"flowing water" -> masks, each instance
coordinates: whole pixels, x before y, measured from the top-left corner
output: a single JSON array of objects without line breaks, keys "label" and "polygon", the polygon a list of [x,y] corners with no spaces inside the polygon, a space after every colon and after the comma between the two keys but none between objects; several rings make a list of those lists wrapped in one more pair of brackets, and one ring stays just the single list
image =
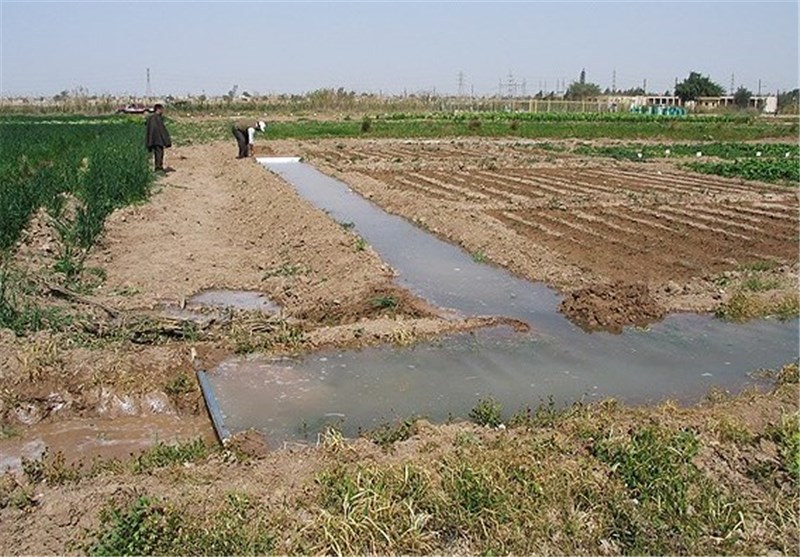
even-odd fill
[{"label": "flowing water", "polygon": [[712,385],[736,391],[752,380],[747,374],[760,368],[774,368],[798,357],[798,321],[757,320],[740,326],[703,315],[674,314],[644,330],[629,327],[621,334],[585,333],[557,312],[558,296],[546,286],[522,280],[499,268],[474,261],[469,254],[384,211],[336,180],[301,162],[262,162],[294,186],[299,194],[340,222],[348,222],[398,272],[397,283],[432,303],[460,315],[499,315],[527,322],[532,330],[523,334],[504,327],[444,337],[435,341],[404,348],[389,346],[352,351],[323,351],[293,360],[255,355],[231,358],[205,375],[205,395],[219,411],[219,419],[231,433],[254,427],[264,432],[271,444],[311,437],[327,424],[335,424],[348,436],[386,422],[418,414],[439,421],[454,417],[464,418],[480,398],[495,397],[509,413],[550,400],[562,404],[582,398],[590,400],[611,397],[630,402],[650,402],[669,398],[689,402],[699,399]]},{"label": "flowing water", "polygon": [[146,416],[127,416],[110,419],[96,418],[79,418],[49,423],[41,423],[25,428],[23,435],[10,437],[0,440],[0,474],[7,472],[20,472],[23,468],[23,460],[39,460],[47,453],[54,455],[61,453],[68,456],[65,464],[90,464],[95,459],[117,458],[123,461],[148,449],[159,442],[171,444],[202,439],[207,443],[213,443],[213,434],[208,427],[207,420],[202,417],[181,417],[165,414]]}]

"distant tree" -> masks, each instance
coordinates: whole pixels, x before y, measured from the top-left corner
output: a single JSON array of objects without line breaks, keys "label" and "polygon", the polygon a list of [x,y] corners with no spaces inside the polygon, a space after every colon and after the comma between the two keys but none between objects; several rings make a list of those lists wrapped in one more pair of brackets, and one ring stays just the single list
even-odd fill
[{"label": "distant tree", "polygon": [[745,88],[740,86],[734,94],[733,99],[734,105],[741,109],[747,109],[750,105],[750,101],[753,95],[752,92]]},{"label": "distant tree", "polygon": [[711,81],[709,77],[700,74],[696,72],[690,72],[689,76],[684,81],[677,84],[675,88],[675,94],[684,102],[706,96],[719,96],[723,95],[724,91],[723,87],[718,84]]},{"label": "distant tree", "polygon": [[601,89],[599,85],[592,83],[588,83],[572,82],[568,88],[564,96],[567,100],[581,100],[589,98],[596,97],[601,95]]},{"label": "distant tree", "polygon": [[69,91],[65,90],[62,90],[62,91],[53,97],[53,101],[60,102],[64,101],[69,98]]},{"label": "distant tree", "polygon": [[639,87],[634,87],[636,88],[632,88],[622,91],[620,91],[620,94],[627,96],[641,96],[646,94],[645,90],[643,88]]},{"label": "distant tree", "polygon": [[586,73],[585,68],[581,70],[578,82],[572,82],[564,94],[564,98],[570,100],[582,100],[588,98],[600,96],[602,93],[600,86],[596,84],[586,82]]},{"label": "distant tree", "polygon": [[227,94],[223,95],[223,99],[227,102],[232,102],[235,97],[238,90],[238,85],[234,84],[231,90],[229,90]]},{"label": "distant tree", "polygon": [[778,94],[777,105],[778,103],[778,111],[781,113],[797,114],[800,110],[800,89],[796,89]]}]

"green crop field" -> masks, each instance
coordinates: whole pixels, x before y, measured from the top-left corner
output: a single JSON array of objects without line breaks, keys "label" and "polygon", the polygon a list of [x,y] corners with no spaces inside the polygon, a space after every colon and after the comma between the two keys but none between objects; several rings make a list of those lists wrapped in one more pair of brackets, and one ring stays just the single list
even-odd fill
[{"label": "green crop field", "polygon": [[685,164],[686,167],[697,172],[777,183],[783,183],[796,186],[800,181],[800,146],[796,143],[736,143],[716,142],[697,144],[624,144],[607,146],[579,145],[572,150],[576,154],[607,157],[619,160],[642,162],[654,159],[686,159],[690,157],[694,160]]},{"label": "green crop field", "polygon": [[[324,119],[298,118],[291,120],[269,121],[264,139],[371,138],[513,137],[535,139],[598,139],[684,141],[715,141],[720,142],[753,141],[768,138],[797,138],[798,122],[733,115],[716,116],[706,115],[679,117],[625,113],[537,113],[515,112],[463,112],[418,114],[406,113],[375,114],[358,118]],[[179,119],[172,124],[177,141],[196,142],[230,138],[230,120],[193,120]]]},{"label": "green crop field", "polygon": [[60,118],[13,117],[0,119],[0,143],[4,147],[0,165],[0,327],[7,327],[19,332],[41,328],[46,320],[53,321],[55,317],[46,318],[36,304],[23,300],[29,284],[21,270],[11,263],[18,242],[33,214],[45,207],[47,221],[55,236],[55,262],[52,269],[64,284],[71,285],[80,278],[87,255],[101,232],[106,218],[114,209],[147,198],[153,179],[143,141],[144,131],[140,120],[113,118],[91,118],[72,116]]},{"label": "green crop field", "polygon": [[67,196],[72,196],[76,200],[74,232],[81,246],[88,247],[101,230],[104,219],[113,209],[146,198],[152,179],[146,152],[143,146],[143,127],[139,121],[116,118],[89,118],[72,116],[55,119],[13,117],[0,119],[0,142],[3,146],[3,156],[0,162],[0,240],[0,250],[7,250],[15,244],[33,212],[45,206],[54,218],[60,218]]}]

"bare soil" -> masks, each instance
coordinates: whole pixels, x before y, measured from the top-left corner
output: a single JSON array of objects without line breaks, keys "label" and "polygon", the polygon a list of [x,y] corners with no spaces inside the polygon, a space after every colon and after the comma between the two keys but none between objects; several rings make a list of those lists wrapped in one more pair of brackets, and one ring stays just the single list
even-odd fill
[{"label": "bare soil", "polygon": [[479,141],[374,141],[366,142],[321,142],[300,147],[307,159],[385,208],[529,280],[544,282],[566,295],[582,296],[599,288],[613,294],[614,304],[563,304],[562,311],[577,323],[596,323],[592,328],[619,330],[622,326],[655,321],[672,311],[709,312],[737,293],[751,266],[769,267],[761,278],[772,286],[768,289],[788,294],[796,290],[798,266],[798,191],[788,187],[697,174],[681,170],[675,162],[633,163],[582,157],[541,149],[535,142]]},{"label": "bare soil", "polygon": [[[565,295],[561,311],[588,330],[619,330],[626,325],[643,325],[676,311],[711,311],[729,298],[755,262],[770,262],[760,277],[771,284],[770,294],[795,291],[798,266],[798,191],[770,185],[694,175],[666,163],[628,164],[576,157],[542,150],[531,144],[488,140],[410,141],[354,141],[274,141],[260,146],[257,154],[299,155],[388,210],[529,280],[545,282]],[[393,272],[371,248],[359,249],[354,234],[297,196],[292,187],[251,160],[237,160],[233,141],[171,148],[166,163],[177,170],[160,179],[150,202],[117,211],[108,219],[103,237],[91,253],[86,266],[104,270],[105,280],[87,296],[86,312],[105,307],[121,314],[157,313],[166,307],[181,308],[192,295],[210,289],[259,291],[282,306],[282,318],[303,332],[299,351],[328,345],[355,346],[381,342],[408,342],[446,332],[484,326],[504,318],[448,320],[438,310],[392,284]],[[20,338],[0,330],[0,460],[18,468],[21,456],[38,455],[43,445],[64,453],[69,461],[102,456],[124,456],[142,445],[141,440],[176,440],[213,435],[193,374],[197,369],[212,367],[235,349],[234,340],[224,334],[141,343],[117,340],[83,344],[67,333],[44,333]],[[69,529],[90,523],[98,503],[131,483],[114,479],[97,484],[45,489],[35,518],[4,510],[1,552],[62,553]],[[53,264],[53,236],[41,219],[34,219],[17,255],[32,269]],[[257,465],[257,478],[280,477],[266,483],[288,491],[295,482],[296,455],[286,454]],[[110,451],[106,440],[116,438],[120,419],[137,421],[136,431]],[[221,485],[229,480],[222,462],[202,471],[208,484]],[[135,480],[161,490],[159,478]],[[391,297],[393,305],[374,303]],[[323,458],[301,453],[301,459]]]}]

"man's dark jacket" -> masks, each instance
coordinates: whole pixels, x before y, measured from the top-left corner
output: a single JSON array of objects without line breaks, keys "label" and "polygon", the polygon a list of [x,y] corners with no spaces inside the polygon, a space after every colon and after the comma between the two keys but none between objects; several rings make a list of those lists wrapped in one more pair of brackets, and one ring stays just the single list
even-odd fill
[{"label": "man's dark jacket", "polygon": [[154,146],[171,147],[171,139],[169,133],[166,128],[163,121],[162,115],[154,113],[149,116],[146,121],[146,148],[151,151]]}]

